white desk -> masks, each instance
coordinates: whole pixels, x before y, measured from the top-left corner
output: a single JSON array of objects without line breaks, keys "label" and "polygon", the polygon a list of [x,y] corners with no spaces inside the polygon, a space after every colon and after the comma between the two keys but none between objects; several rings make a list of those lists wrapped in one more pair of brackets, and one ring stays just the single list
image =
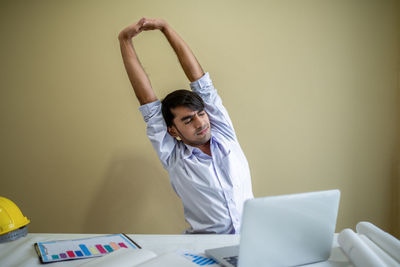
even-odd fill
[{"label": "white desk", "polygon": [[[158,255],[175,251],[178,249],[187,249],[203,253],[205,249],[239,244],[239,235],[143,235],[129,234],[128,236],[142,247],[153,251]],[[54,263],[44,265],[40,263],[37,255],[34,249],[33,244],[37,242],[56,240],[83,238],[97,236],[94,234],[28,234],[26,237],[13,241],[5,243],[0,243],[0,267],[23,266],[46,266],[50,267],[67,266],[75,266],[89,260],[77,260]],[[338,266],[345,267],[352,266],[349,262],[347,258],[338,246],[335,235],[335,238],[330,259],[328,262],[310,265],[314,267],[327,266]]]}]

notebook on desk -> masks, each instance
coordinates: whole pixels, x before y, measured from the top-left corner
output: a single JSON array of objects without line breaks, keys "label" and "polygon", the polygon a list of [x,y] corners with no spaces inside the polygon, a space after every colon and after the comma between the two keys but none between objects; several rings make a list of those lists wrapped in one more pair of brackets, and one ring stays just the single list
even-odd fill
[{"label": "notebook on desk", "polygon": [[268,197],[252,199],[245,202],[242,220],[242,228],[239,246],[224,247],[206,250],[206,254],[225,266],[238,266],[242,267],[265,266],[296,266],[325,261],[329,258],[333,240],[339,204],[340,190],[329,190],[316,192]]}]

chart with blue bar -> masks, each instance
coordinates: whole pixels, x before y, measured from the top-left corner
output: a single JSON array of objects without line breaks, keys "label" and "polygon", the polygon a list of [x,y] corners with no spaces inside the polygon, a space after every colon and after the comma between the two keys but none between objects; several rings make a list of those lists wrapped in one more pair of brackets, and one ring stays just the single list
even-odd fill
[{"label": "chart with blue bar", "polygon": [[194,251],[188,250],[180,250],[176,251],[176,253],[181,256],[182,256],[191,262],[197,265],[202,266],[208,266],[213,265],[217,266],[217,262],[216,261],[212,259],[207,257],[205,254]]},{"label": "chart with blue bar", "polygon": [[36,247],[43,263],[86,258],[98,257],[122,248],[126,248],[137,249],[138,247],[128,238],[122,234],[116,234],[112,235],[108,235],[82,239],[66,240],[43,242],[36,243]]},{"label": "chart with blue bar", "polygon": [[184,255],[190,260],[194,263],[200,266],[203,266],[216,264],[216,261],[210,258],[204,257],[202,256],[189,253],[185,253]]}]

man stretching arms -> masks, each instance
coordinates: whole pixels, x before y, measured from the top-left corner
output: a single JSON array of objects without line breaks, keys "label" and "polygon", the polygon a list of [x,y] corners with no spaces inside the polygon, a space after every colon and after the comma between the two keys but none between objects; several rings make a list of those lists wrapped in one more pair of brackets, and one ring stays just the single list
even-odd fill
[{"label": "man stretching arms", "polygon": [[[127,73],[135,93],[140,103],[140,110],[147,125],[147,134],[164,168],[168,171],[172,187],[183,202],[185,219],[191,226],[185,233],[207,233],[230,234],[239,233],[243,206],[245,200],[253,197],[249,167],[246,158],[241,149],[230,119],[213,85],[208,73],[205,73],[188,46],[166,21],[159,19],[143,19],[123,29],[118,36],[123,60]],[[161,103],[157,98],[151,86],[150,82],[139,61],[132,43],[132,38],[146,30],[160,30],[164,35],[174,50],[185,73],[190,82],[191,91],[187,90],[178,90],[168,94]]]}]

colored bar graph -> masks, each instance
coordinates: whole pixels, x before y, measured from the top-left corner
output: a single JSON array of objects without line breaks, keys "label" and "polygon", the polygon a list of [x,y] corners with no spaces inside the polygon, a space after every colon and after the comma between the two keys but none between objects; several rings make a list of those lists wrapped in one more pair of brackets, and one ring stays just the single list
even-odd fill
[{"label": "colored bar graph", "polygon": [[216,262],[212,259],[208,259],[208,260],[202,263],[202,265],[210,265],[215,263]]},{"label": "colored bar graph", "polygon": [[127,248],[127,246],[123,243],[122,242],[117,244],[122,248]]},{"label": "colored bar graph", "polygon": [[189,258],[192,262],[200,266],[211,265],[216,264],[216,261],[210,258],[205,257],[188,253],[186,253],[183,255]]},{"label": "colored bar graph", "polygon": [[198,260],[198,264],[201,265],[206,261],[208,261],[208,259],[206,258],[202,258],[199,262]]},{"label": "colored bar graph", "polygon": [[98,249],[100,253],[104,254],[108,252],[102,247],[104,246],[101,245],[95,245],[97,249]]},{"label": "colored bar graph", "polygon": [[67,251],[67,255],[71,258],[74,258],[75,256],[74,252],[72,251]]},{"label": "colored bar graph", "polygon": [[87,247],[85,246],[87,245],[81,244],[79,246],[82,250],[85,255],[86,256],[90,256],[91,254]]},{"label": "colored bar graph", "polygon": [[83,256],[83,254],[80,250],[76,250],[78,251],[75,251],[76,256],[81,257]]},{"label": "colored bar graph", "polygon": [[90,247],[89,249],[92,254],[95,255],[99,254],[99,251],[94,247]]},{"label": "colored bar graph", "polygon": [[118,250],[120,248],[115,242],[111,242],[110,245],[114,250]]},{"label": "colored bar graph", "polygon": [[104,245],[104,247],[108,252],[112,252],[113,250],[110,245]]},{"label": "colored bar graph", "polygon": [[215,262],[211,259],[207,258],[204,258],[197,262],[197,264],[198,264],[202,266],[203,266],[210,263],[211,261]]},{"label": "colored bar graph", "polygon": [[122,234],[115,234],[113,235],[97,236],[93,237],[69,240],[60,240],[44,242],[38,242],[37,245],[40,252],[41,261],[44,263],[55,262],[73,259],[78,259],[96,257],[105,255],[121,248],[137,249],[137,248],[129,238]]}]

